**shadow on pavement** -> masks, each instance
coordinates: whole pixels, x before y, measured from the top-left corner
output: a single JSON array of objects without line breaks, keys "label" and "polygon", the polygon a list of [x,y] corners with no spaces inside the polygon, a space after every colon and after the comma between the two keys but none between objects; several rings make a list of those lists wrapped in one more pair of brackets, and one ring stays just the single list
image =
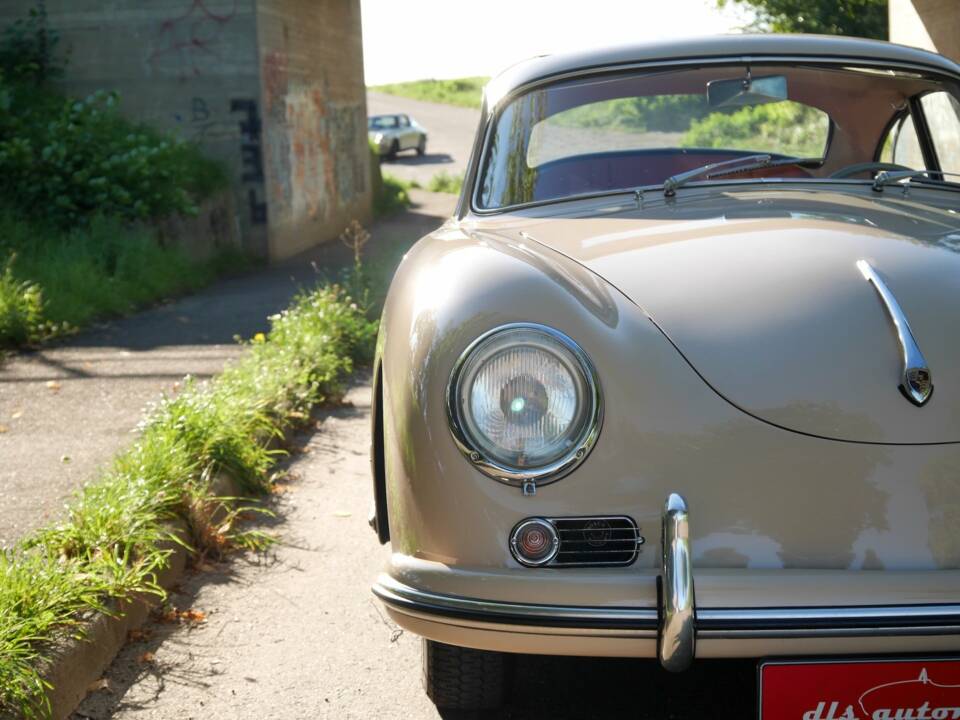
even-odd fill
[{"label": "shadow on pavement", "polygon": [[385,156],[381,160],[381,164],[386,165],[394,164],[401,165],[418,165],[449,164],[455,162],[451,155],[444,153],[427,153],[421,156],[416,154],[410,155],[399,155],[391,159]]}]

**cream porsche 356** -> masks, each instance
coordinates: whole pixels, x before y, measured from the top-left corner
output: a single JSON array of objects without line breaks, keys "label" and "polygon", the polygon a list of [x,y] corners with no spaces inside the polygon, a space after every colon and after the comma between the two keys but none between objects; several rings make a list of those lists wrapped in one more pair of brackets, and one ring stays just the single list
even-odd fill
[{"label": "cream porsche 356", "polygon": [[[409,251],[397,271],[385,306],[376,354],[372,458],[375,504],[371,524],[393,553],[373,589],[397,624],[424,637],[426,689],[439,707],[491,707],[502,701],[511,653],[656,657],[667,670],[682,671],[701,658],[800,658],[840,676],[852,656],[867,660],[866,678],[882,678],[887,663],[960,651],[960,183],[960,66],[933,53],[879,42],[825,37],[734,36],[537,58],[509,69],[486,87],[481,123],[455,216]],[[836,701],[838,718],[846,702],[810,696],[811,709]]]}]

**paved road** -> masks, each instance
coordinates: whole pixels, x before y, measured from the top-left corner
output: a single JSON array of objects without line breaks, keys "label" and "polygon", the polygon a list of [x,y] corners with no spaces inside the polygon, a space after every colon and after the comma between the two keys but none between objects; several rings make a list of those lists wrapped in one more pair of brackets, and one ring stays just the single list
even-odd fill
[{"label": "paved road", "polygon": [[399,113],[408,113],[428,130],[428,145],[426,154],[421,158],[412,151],[403,152],[394,160],[383,159],[383,170],[404,180],[415,180],[425,186],[433,176],[442,171],[459,175],[465,171],[480,116],[479,110],[419,101],[375,92],[367,92],[368,115]]},{"label": "paved road", "polygon": [[[267,327],[265,318],[286,306],[294,292],[317,281],[316,265],[322,269],[340,267],[349,262],[348,251],[336,241],[268,269],[220,282],[197,294],[84,333],[65,344],[14,358],[0,364],[0,537],[0,546],[9,544],[28,531],[57,517],[70,494],[105,465],[119,448],[128,443],[145,406],[173,387],[186,374],[204,378],[220,370],[225,362],[237,357],[242,349],[232,340],[236,334],[246,338]],[[375,264],[377,256],[398,260],[398,251],[439,225],[453,210],[455,196],[414,192],[419,208],[376,225],[366,254]]]},{"label": "paved road", "polygon": [[[110,689],[90,694],[72,720],[247,719],[333,719],[434,720],[440,716],[420,687],[420,640],[392,625],[368,589],[388,557],[388,548],[380,547],[365,521],[371,500],[368,464],[370,390],[365,378],[346,395],[350,404],[321,416],[317,432],[296,438],[295,446],[304,449],[290,465],[293,481],[277,499],[277,520],[272,527],[282,541],[265,556],[246,556],[189,577],[171,599],[180,610],[192,608],[207,614],[205,623],[194,627],[153,624],[149,641],[128,644],[106,675]],[[484,713],[484,719],[577,720],[627,717],[637,720],[675,718],[751,718],[756,707],[753,664],[700,661],[686,675],[668,675],[651,661],[517,656],[513,702],[501,714]]]}]

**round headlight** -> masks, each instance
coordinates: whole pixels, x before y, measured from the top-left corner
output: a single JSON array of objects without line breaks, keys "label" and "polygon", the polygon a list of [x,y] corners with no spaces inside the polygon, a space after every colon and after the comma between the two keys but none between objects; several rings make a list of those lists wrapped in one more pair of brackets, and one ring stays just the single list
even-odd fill
[{"label": "round headlight", "polygon": [[552,480],[569,471],[586,456],[598,435],[601,416],[601,397],[594,371],[585,353],[568,337],[552,328],[530,324],[518,324],[499,328],[483,336],[464,353],[451,378],[449,406],[454,436],[473,462],[487,474],[505,481]]}]

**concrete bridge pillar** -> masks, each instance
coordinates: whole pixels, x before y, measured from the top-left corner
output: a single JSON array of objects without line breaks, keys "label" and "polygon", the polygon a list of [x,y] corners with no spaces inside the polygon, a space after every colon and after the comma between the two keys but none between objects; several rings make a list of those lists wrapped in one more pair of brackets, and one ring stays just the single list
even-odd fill
[{"label": "concrete bridge pillar", "polygon": [[[45,0],[50,28],[60,32],[62,50],[69,51],[69,63],[63,83],[67,93],[83,96],[97,89],[119,90],[124,114],[198,143],[210,155],[225,163],[233,180],[237,220],[248,250],[274,261],[336,237],[352,219],[369,222],[371,202],[359,0],[55,0]],[[0,25],[26,15],[34,0],[6,0],[0,9]]]}]

